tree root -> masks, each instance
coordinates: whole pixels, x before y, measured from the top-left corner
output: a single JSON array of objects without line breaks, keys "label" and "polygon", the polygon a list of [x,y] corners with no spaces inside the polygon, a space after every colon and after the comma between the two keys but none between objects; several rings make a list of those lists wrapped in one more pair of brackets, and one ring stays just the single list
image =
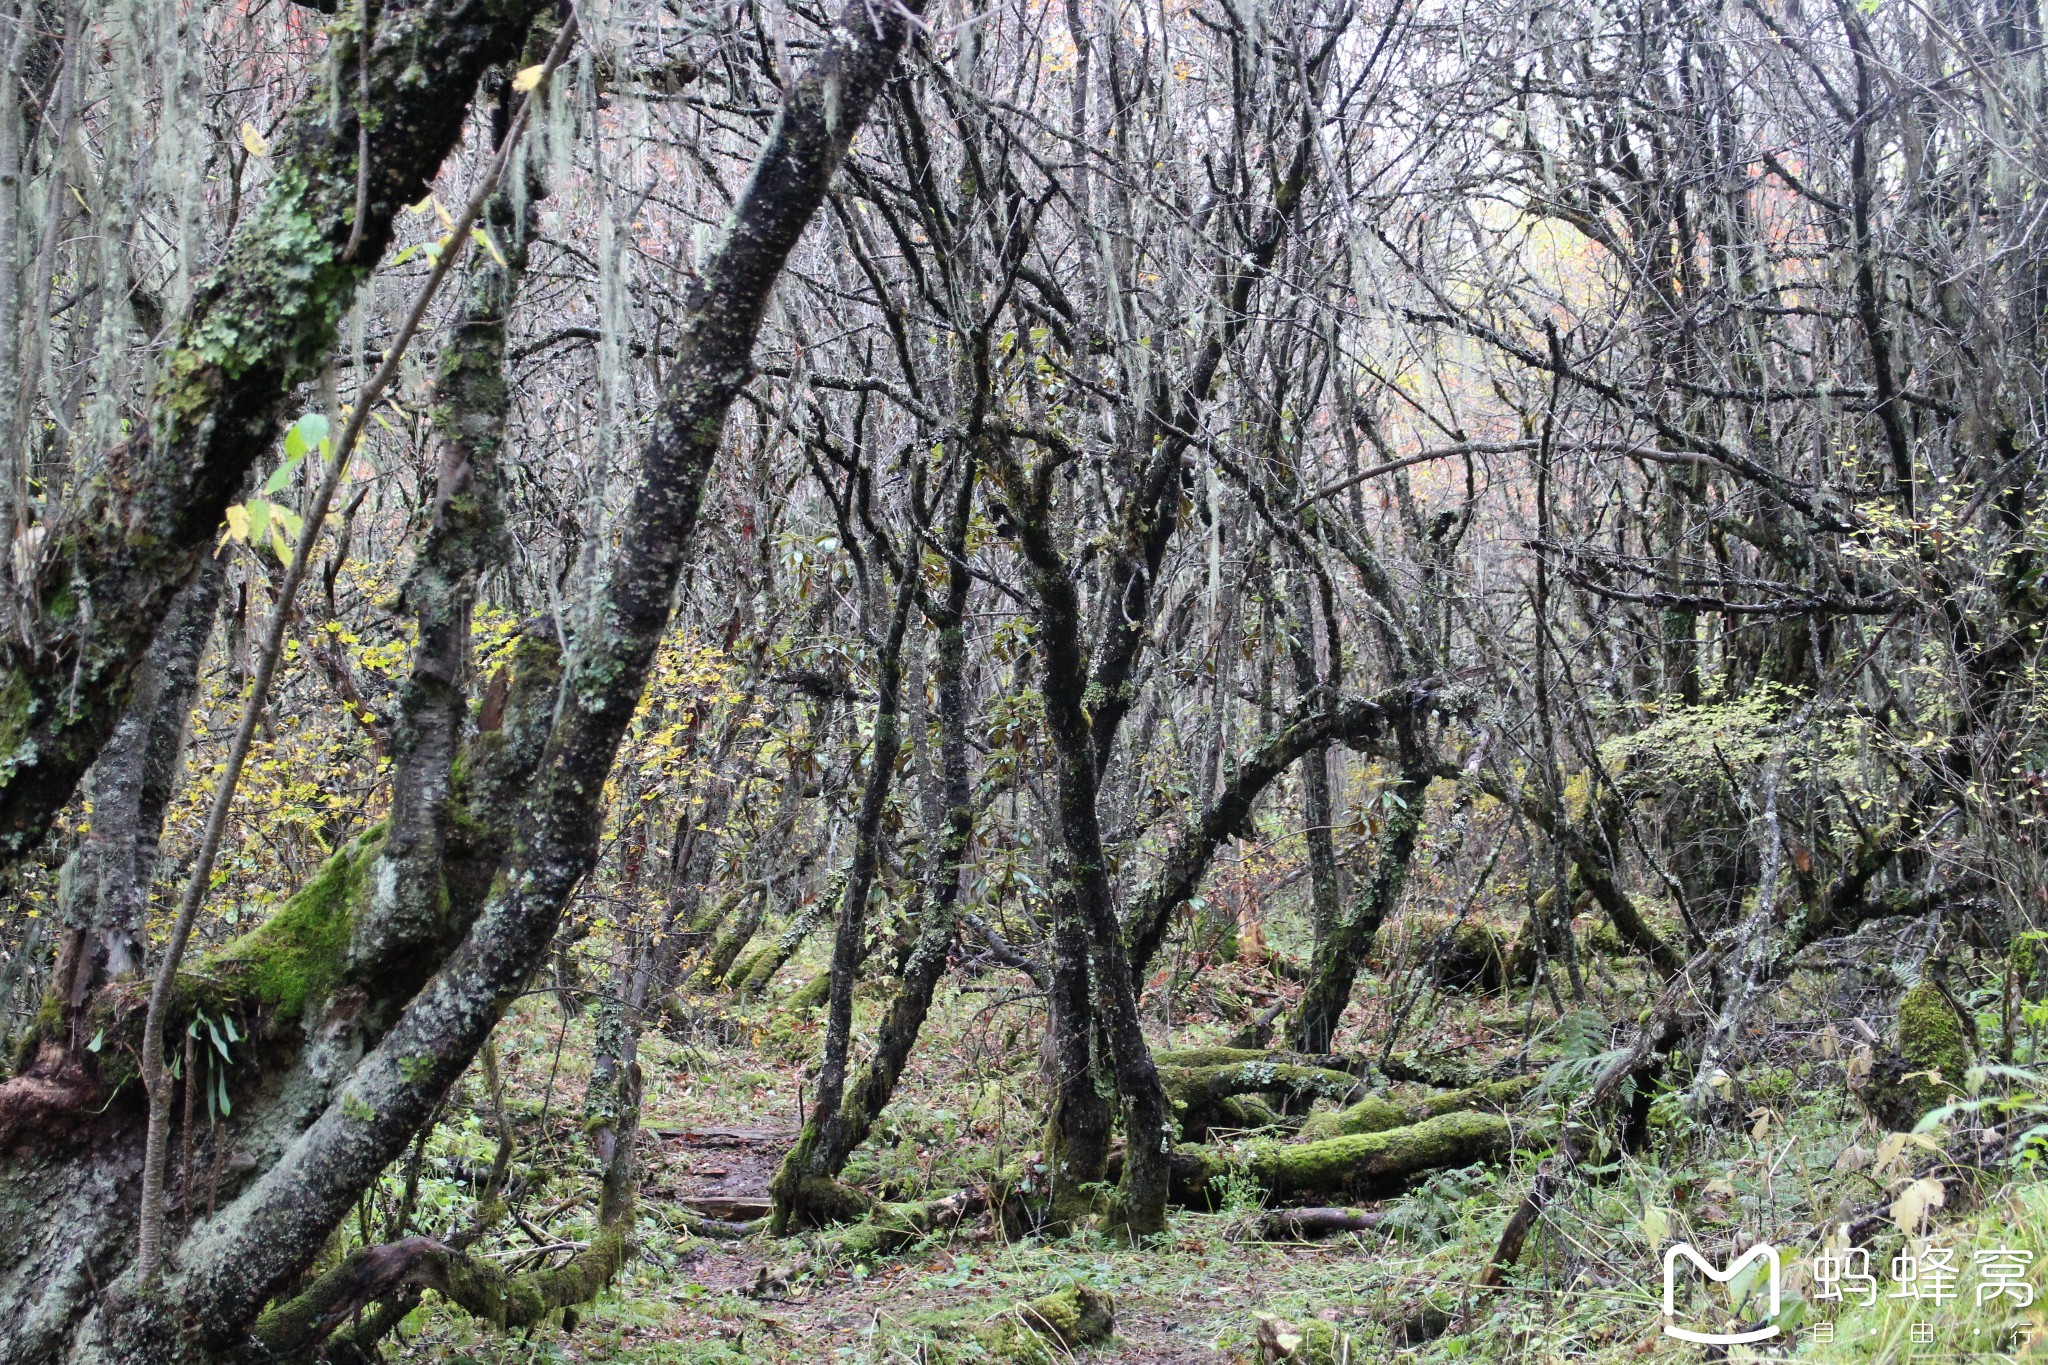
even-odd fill
[{"label": "tree root", "polygon": [[589,1302],[608,1285],[623,1263],[625,1248],[623,1228],[615,1223],[561,1266],[511,1275],[429,1237],[415,1237],[356,1251],[297,1297],[266,1312],[255,1327],[255,1337],[272,1355],[283,1356],[303,1351],[320,1342],[363,1307],[390,1294],[413,1288],[431,1288],[475,1317],[501,1330],[535,1326],[553,1311]]}]

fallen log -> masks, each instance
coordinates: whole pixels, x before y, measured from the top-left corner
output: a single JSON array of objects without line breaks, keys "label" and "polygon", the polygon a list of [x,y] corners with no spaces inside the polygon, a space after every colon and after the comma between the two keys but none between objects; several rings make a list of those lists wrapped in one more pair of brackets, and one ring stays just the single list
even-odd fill
[{"label": "fallen log", "polygon": [[1366,1089],[1359,1079],[1344,1072],[1260,1058],[1256,1060],[1243,1060],[1203,1066],[1164,1065],[1159,1076],[1180,1120],[1185,1141],[1204,1141],[1211,1126],[1241,1126],[1244,1109],[1226,1103],[1242,1095],[1259,1095],[1278,1105],[1281,1112],[1304,1112],[1321,1098],[1343,1105],[1359,1099]]},{"label": "fallen log", "polygon": [[1337,1207],[1314,1207],[1273,1210],[1257,1215],[1235,1225],[1225,1233],[1227,1240],[1247,1242],[1310,1241],[1369,1230],[1377,1226],[1382,1216],[1379,1211]]},{"label": "fallen log", "polygon": [[1540,1077],[1533,1074],[1506,1081],[1490,1082],[1453,1091],[1421,1094],[1368,1096],[1342,1110],[1313,1116],[1302,1128],[1302,1136],[1313,1140],[1390,1130],[1463,1110],[1503,1111],[1511,1107],[1539,1083]]},{"label": "fallen log", "polygon": [[[1170,1198],[1182,1206],[1214,1209],[1224,1180],[1235,1173],[1249,1174],[1267,1196],[1277,1200],[1339,1196],[1374,1199],[1398,1194],[1433,1171],[1498,1160],[1513,1149],[1513,1128],[1505,1117],[1460,1111],[1396,1129],[1305,1143],[1257,1142],[1240,1159],[1201,1147],[1177,1146],[1170,1158]],[[1120,1178],[1122,1155],[1111,1156],[1109,1179]]]}]

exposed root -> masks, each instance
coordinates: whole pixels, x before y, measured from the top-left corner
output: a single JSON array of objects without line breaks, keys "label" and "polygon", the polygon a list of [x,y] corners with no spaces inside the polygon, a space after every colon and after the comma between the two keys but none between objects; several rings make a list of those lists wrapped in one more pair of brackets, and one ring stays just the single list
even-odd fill
[{"label": "exposed root", "polygon": [[623,1229],[614,1224],[561,1266],[511,1275],[426,1236],[358,1250],[297,1297],[266,1312],[256,1325],[255,1338],[273,1355],[283,1356],[310,1349],[369,1303],[407,1289],[432,1289],[470,1314],[501,1330],[536,1326],[551,1312],[590,1301],[609,1284],[623,1263],[625,1248]]}]

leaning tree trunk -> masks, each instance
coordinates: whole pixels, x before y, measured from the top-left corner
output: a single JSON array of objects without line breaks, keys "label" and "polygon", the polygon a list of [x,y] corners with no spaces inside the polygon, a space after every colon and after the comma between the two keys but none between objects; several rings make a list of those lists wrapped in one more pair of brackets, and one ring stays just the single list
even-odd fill
[{"label": "leaning tree trunk", "polygon": [[[299,1278],[361,1195],[408,1146],[545,957],[570,894],[596,858],[605,776],[638,704],[669,615],[705,482],[773,286],[906,38],[915,14],[853,5],[791,89],[719,247],[693,286],[616,559],[569,678],[557,681],[532,634],[502,731],[483,735],[454,787],[468,809],[449,823],[435,937],[413,942],[369,912],[369,904],[430,904],[375,892],[386,871],[380,833],[357,840],[278,916],[195,972],[181,999],[240,989],[266,1038],[273,1032],[294,1058],[263,1081],[286,1098],[235,1127],[239,1154],[220,1209],[167,1257],[160,1284],[144,1287],[114,1259],[57,1247],[38,1264],[17,1260],[0,1292],[0,1358],[154,1362],[223,1360],[239,1354],[264,1308]],[[120,1224],[133,1204],[129,1170],[140,1138],[140,1105],[91,1093],[53,1098],[20,1078],[0,1094],[0,1143],[13,1150],[33,1130],[36,1151],[0,1169],[0,1195],[13,1227],[30,1214]],[[103,991],[111,1029],[132,1028],[138,1009]],[[578,701],[556,713],[558,685]]]},{"label": "leaning tree trunk", "polygon": [[1358,975],[1383,920],[1398,906],[1422,823],[1425,796],[1433,774],[1430,768],[1418,762],[1405,765],[1392,791],[1395,800],[1378,839],[1372,868],[1363,880],[1346,915],[1317,950],[1311,965],[1311,979],[1298,1003],[1289,1027],[1290,1044],[1300,1052],[1328,1052]]}]

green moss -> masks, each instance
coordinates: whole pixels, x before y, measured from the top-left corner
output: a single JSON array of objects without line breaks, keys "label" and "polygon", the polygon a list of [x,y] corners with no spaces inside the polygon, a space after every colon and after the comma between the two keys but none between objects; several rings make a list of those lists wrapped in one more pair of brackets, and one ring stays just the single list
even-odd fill
[{"label": "green moss", "polygon": [[1343,1362],[1366,1359],[1363,1349],[1352,1333],[1341,1331],[1329,1323],[1317,1318],[1310,1318],[1298,1323],[1262,1316],[1259,1338],[1270,1360],[1296,1362],[1302,1365],[1339,1365]]},{"label": "green moss", "polygon": [[1405,1126],[1413,1120],[1407,1108],[1384,1096],[1374,1095],[1366,1098],[1344,1109],[1315,1115],[1302,1128],[1302,1137],[1318,1140],[1343,1136],[1375,1133]]},{"label": "green moss", "polygon": [[1877,1060],[1866,1080],[1858,1087],[1858,1095],[1879,1121],[1892,1129],[1909,1129],[1923,1114],[1954,1099],[1973,1053],[1974,1035],[1938,987],[1931,982],[1923,982],[1908,990],[1900,1000],[1895,1050]]},{"label": "green moss", "polygon": [[1000,1360],[1045,1361],[1065,1359],[1074,1350],[1108,1344],[1114,1336],[1115,1311],[1112,1296],[1081,1284],[1072,1284],[1054,1292],[1015,1306],[977,1334],[982,1345]]},{"label": "green moss", "polygon": [[1302,1127],[1302,1137],[1317,1139],[1380,1132],[1446,1115],[1466,1111],[1500,1111],[1511,1107],[1539,1082],[1540,1075],[1532,1075],[1445,1091],[1419,1091],[1413,1088],[1393,1095],[1371,1096],[1344,1109],[1314,1116]]},{"label": "green moss", "polygon": [[[1253,1146],[1242,1167],[1268,1196],[1285,1200],[1297,1196],[1378,1198],[1398,1193],[1433,1171],[1501,1159],[1514,1148],[1513,1128],[1504,1117],[1474,1112],[1457,1112],[1388,1130],[1302,1143],[1267,1142]],[[1208,1149],[1183,1147],[1174,1154],[1176,1197],[1196,1202],[1213,1199],[1219,1184],[1236,1169],[1230,1158]]]},{"label": "green moss", "polygon": [[789,1009],[806,1009],[819,1007],[827,1001],[830,989],[830,977],[828,972],[820,972],[790,996],[786,1002]]},{"label": "green moss", "polygon": [[329,859],[316,876],[265,923],[209,956],[201,966],[201,975],[225,978],[257,1002],[285,1017],[297,1017],[309,1002],[323,998],[339,980],[346,963],[355,905],[364,889],[371,864],[382,844],[383,827],[379,824]]},{"label": "green moss", "polygon": [[1971,1042],[1958,1015],[1941,991],[1932,982],[1923,982],[1907,992],[1900,1002],[1898,1029],[1899,1050],[1913,1071],[1939,1073],[1927,1079],[1949,1092],[1959,1085],[1971,1061]]}]

